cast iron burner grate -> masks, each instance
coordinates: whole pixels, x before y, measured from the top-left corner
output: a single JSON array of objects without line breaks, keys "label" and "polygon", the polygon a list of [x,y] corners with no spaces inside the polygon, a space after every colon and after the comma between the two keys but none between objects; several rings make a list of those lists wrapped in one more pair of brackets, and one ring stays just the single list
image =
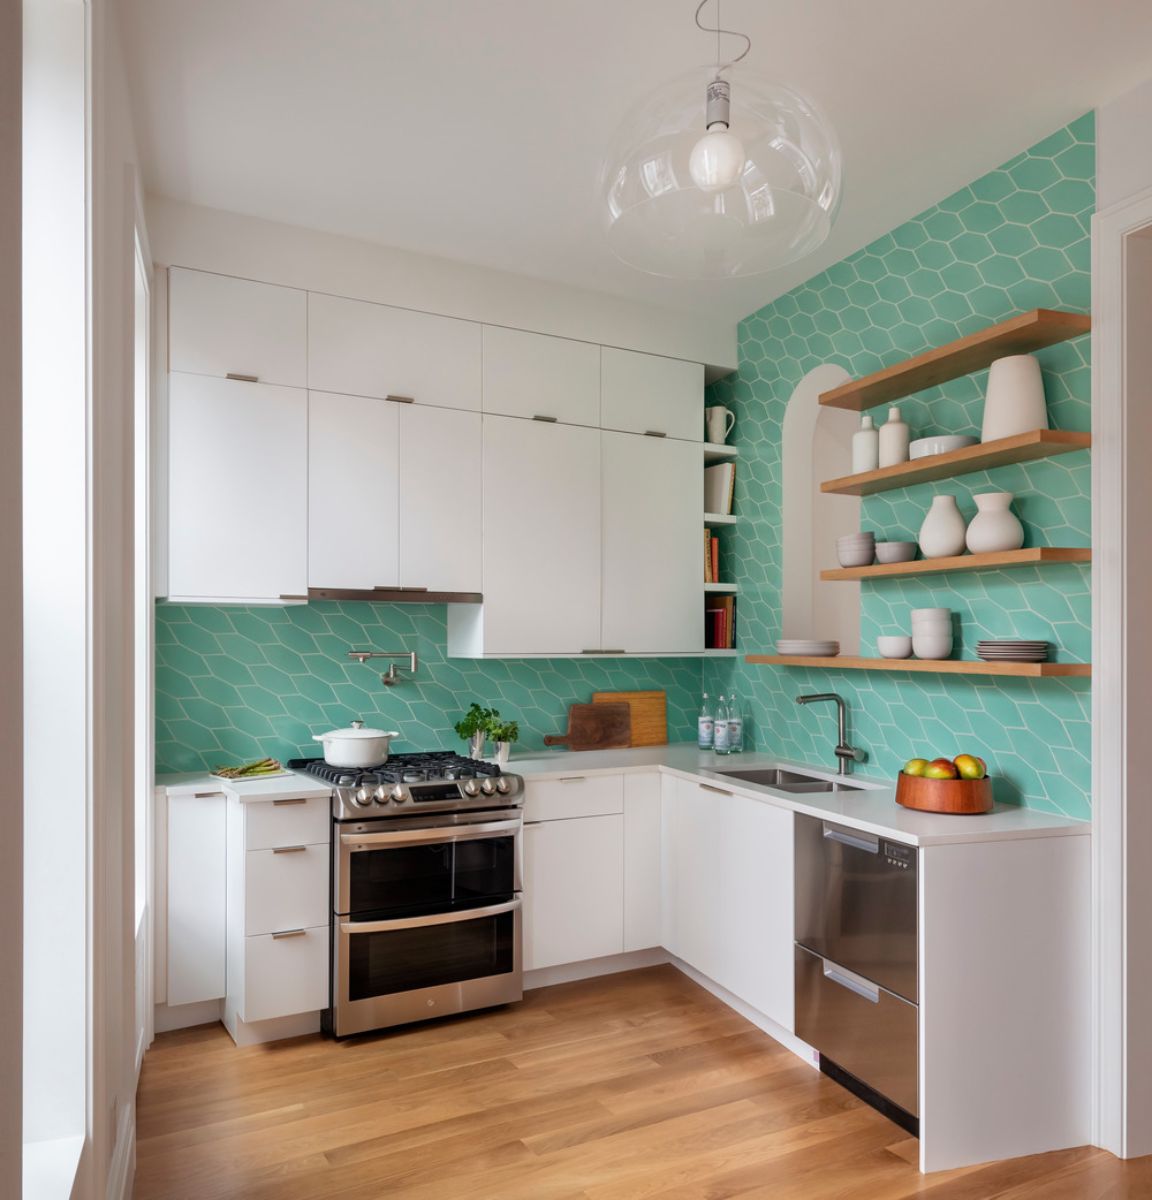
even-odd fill
[{"label": "cast iron burner grate", "polygon": [[466,758],[451,751],[393,754],[386,764],[367,770],[331,766],[322,759],[294,759],[287,763],[288,769],[304,771],[333,786],[354,787],[392,783],[436,782],[481,777],[495,777],[501,774],[501,768],[493,763]]}]

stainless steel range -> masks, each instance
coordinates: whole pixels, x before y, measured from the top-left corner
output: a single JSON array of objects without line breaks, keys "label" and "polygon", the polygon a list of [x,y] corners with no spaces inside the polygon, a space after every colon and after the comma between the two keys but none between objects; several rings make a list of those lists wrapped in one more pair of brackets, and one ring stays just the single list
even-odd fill
[{"label": "stainless steel range", "polygon": [[325,1025],[336,1038],[522,999],[521,850],[523,780],[492,764],[466,759],[450,752],[393,755],[384,766],[365,772],[330,767],[321,760],[296,760],[288,765],[332,784],[332,959],[330,1008]]}]

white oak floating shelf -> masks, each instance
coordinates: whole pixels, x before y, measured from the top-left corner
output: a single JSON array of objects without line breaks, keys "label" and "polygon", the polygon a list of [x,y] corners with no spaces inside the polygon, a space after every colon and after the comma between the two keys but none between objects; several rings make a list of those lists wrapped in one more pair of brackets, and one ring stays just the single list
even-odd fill
[{"label": "white oak floating shelf", "polygon": [[821,394],[818,401],[822,405],[856,411],[861,411],[897,400],[985,368],[1000,357],[1032,352],[1091,332],[1090,314],[1037,308],[1021,314],[940,347],[928,351]]},{"label": "white oak floating shelf", "polygon": [[1090,663],[1054,662],[1031,663],[971,660],[876,659],[848,656],[818,657],[812,656],[750,655],[745,658],[746,663],[754,664],[846,670],[896,671],[918,673],[951,674],[1033,678],[1064,677],[1089,677],[1092,670]]},{"label": "white oak floating shelf", "polygon": [[733,525],[737,523],[739,519],[737,515],[733,514],[727,514],[711,513],[705,512],[703,515],[704,525],[715,526]]},{"label": "white oak floating shelf", "polygon": [[1004,466],[1034,461],[1090,448],[1092,436],[1088,433],[1053,430],[1038,430],[1006,438],[980,443],[947,453],[927,457],[889,467],[830,480],[821,484],[821,492],[828,494],[863,496]]},{"label": "white oak floating shelf", "polygon": [[820,578],[825,581],[854,581],[953,572],[960,572],[1051,564],[1086,563],[1091,561],[1092,550],[1088,548],[1067,548],[1038,547],[1018,550],[965,555],[861,567],[828,569],[821,571]]}]

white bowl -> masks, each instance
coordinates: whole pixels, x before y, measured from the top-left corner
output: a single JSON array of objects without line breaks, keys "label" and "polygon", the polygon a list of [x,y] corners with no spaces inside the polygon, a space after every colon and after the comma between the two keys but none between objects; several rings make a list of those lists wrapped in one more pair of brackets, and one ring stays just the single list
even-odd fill
[{"label": "white bowl", "polygon": [[956,451],[978,443],[981,438],[965,435],[945,435],[917,439],[911,442],[909,448],[910,461],[927,457]]},{"label": "white bowl", "polygon": [[838,560],[842,568],[864,567],[873,565],[875,558],[875,549],[871,546],[852,548],[838,547],[837,552]]},{"label": "white bowl", "polygon": [[917,543],[902,541],[882,541],[875,544],[876,561],[883,564],[908,562],[914,560],[917,552]]},{"label": "white bowl", "polygon": [[912,637],[901,635],[899,636],[881,636],[877,638],[877,647],[880,654],[883,658],[898,659],[908,658],[911,654],[913,646]]},{"label": "white bowl", "polygon": [[951,633],[946,634],[934,633],[922,633],[916,630],[912,637],[912,648],[917,658],[931,660],[942,660],[951,657],[953,645],[953,639]]}]

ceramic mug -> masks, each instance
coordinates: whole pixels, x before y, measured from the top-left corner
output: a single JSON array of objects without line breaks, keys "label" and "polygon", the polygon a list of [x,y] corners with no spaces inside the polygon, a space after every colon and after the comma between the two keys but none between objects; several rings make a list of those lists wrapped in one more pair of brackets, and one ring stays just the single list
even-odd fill
[{"label": "ceramic mug", "polygon": [[724,444],[734,425],[735,417],[733,412],[722,406],[712,406],[705,409],[706,431],[707,442],[715,444]]}]

